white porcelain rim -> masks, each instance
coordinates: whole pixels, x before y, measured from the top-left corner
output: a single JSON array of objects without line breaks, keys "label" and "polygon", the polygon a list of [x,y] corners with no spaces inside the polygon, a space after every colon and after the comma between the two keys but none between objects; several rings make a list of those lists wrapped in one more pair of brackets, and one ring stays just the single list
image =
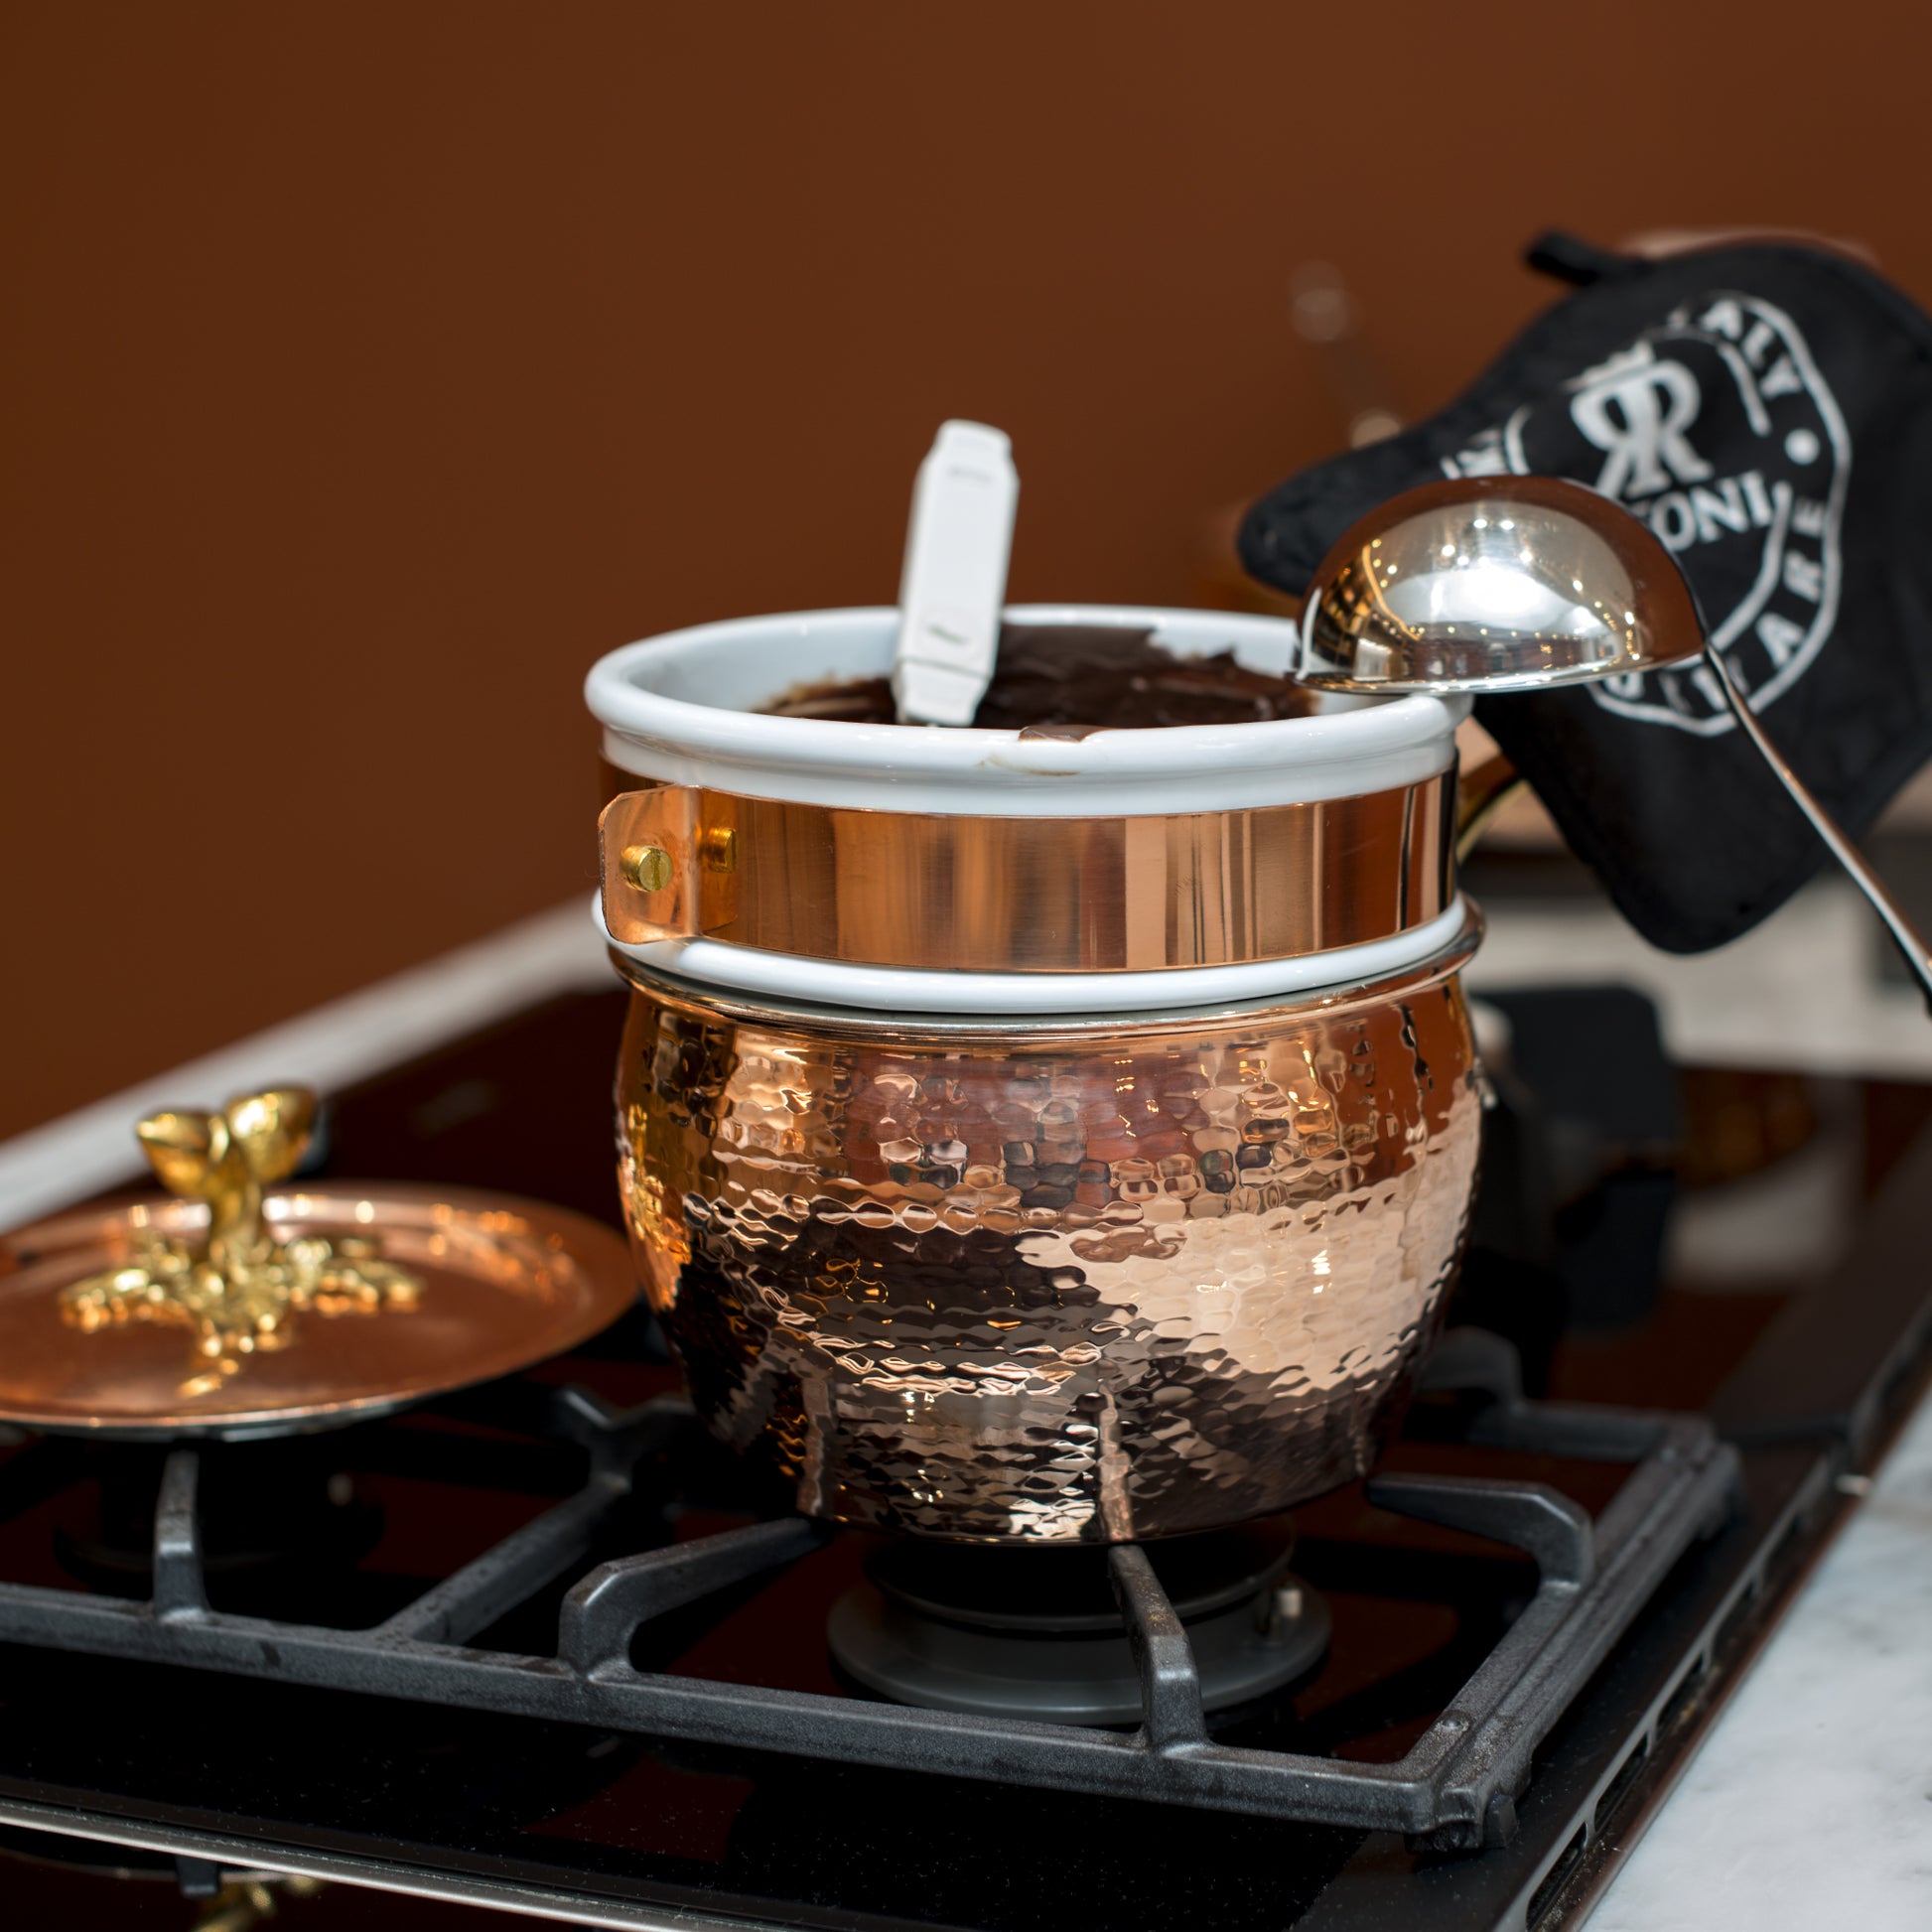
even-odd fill
[{"label": "white porcelain rim", "polygon": [[613,950],[656,971],[738,992],[787,1001],[882,1012],[984,1015],[1153,1012],[1249,1001],[1369,983],[1421,964],[1453,943],[1474,920],[1472,907],[1460,896],[1436,919],[1393,936],[1324,952],[1223,966],[1121,973],[998,974],[865,966],[780,954],[704,938],[621,944],[610,938],[598,899],[592,901],[592,918]]},{"label": "white porcelain rim", "polygon": [[[792,683],[821,674],[810,650],[843,653],[838,675],[876,675],[888,668],[898,615],[893,606],[774,615],[692,626],[625,645],[600,660],[586,678],[586,701],[605,728],[604,753],[618,768],[664,781],[804,803],[904,811],[1012,816],[1099,816],[1240,809],[1358,795],[1422,781],[1448,768],[1468,699],[1418,694],[1396,698],[1329,699],[1320,715],[1264,723],[1108,731],[1081,741],[1022,740],[1017,733],[966,729],[938,731],[777,717],[662,695],[636,682],[641,665],[674,665],[694,652],[733,648],[738,672],[761,651],[792,674],[749,702],[765,702]],[[1289,621],[1238,613],[1069,604],[1013,606],[1004,615],[1018,622],[1110,623],[1150,627],[1181,652],[1227,646],[1257,668],[1286,671],[1299,645],[1299,628]]]}]

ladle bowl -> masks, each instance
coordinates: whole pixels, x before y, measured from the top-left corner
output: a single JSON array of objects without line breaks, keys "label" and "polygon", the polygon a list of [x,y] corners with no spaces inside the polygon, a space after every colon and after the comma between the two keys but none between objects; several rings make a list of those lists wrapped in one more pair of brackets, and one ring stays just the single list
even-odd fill
[{"label": "ladle bowl", "polygon": [[1670,553],[1646,525],[1614,502],[1576,483],[1540,476],[1452,479],[1420,486],[1380,504],[1344,533],[1315,574],[1305,610],[1298,677],[1315,688],[1353,692],[1501,694],[1636,674],[1701,658],[1710,666],[1735,724],[1879,917],[1932,1006],[1932,955],[1902,907],[1773,743],[1718,649],[1710,648],[1695,598]]},{"label": "ladle bowl", "polygon": [[1317,687],[1366,692],[1409,690],[1492,692],[1534,690],[1681,663],[1705,650],[1705,636],[1691,593],[1668,553],[1642,523],[1579,485],[1542,477],[1437,483],[1405,493],[1360,519],[1335,545],[1319,570],[1305,613],[1301,679]]}]

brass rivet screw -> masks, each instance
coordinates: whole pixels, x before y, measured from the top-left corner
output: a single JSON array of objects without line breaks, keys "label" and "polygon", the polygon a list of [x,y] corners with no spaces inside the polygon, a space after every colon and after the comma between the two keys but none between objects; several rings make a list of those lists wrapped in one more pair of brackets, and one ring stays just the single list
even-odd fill
[{"label": "brass rivet screw", "polygon": [[727,826],[706,827],[699,836],[698,851],[705,868],[716,873],[728,873],[734,871],[737,865],[736,832],[734,828]]},{"label": "brass rivet screw", "polygon": [[650,893],[661,891],[671,883],[674,869],[670,854],[661,847],[653,845],[638,845],[625,848],[621,855],[620,869],[626,882],[639,891]]}]

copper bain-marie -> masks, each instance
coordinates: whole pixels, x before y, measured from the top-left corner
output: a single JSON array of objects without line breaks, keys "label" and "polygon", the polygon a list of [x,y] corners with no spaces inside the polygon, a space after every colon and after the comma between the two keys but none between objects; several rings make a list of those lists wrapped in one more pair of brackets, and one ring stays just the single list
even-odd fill
[{"label": "copper bain-marie", "polygon": [[733,1448],[776,1461],[806,1514],[920,1537],[1023,1544],[1138,1540],[1212,1529],[1295,1506],[1369,1469],[1435,1326],[1458,1257],[1475,1174],[1480,1107],[1459,973],[1480,928],[1453,886],[1453,701],[1323,699],[1283,682],[1292,627],[1256,617],[1052,608],[1008,626],[1000,728],[899,728],[881,712],[896,613],[817,613],[702,627],[613,653],[589,681],[614,781],[602,828],[602,923],[632,994],[617,1088],[621,1189],[640,1273],[709,1427]]},{"label": "copper bain-marie", "polygon": [[637,977],[619,1081],[624,1196],[651,1297],[713,1427],[737,1448],[762,1443],[796,1484],[802,1511],[880,1528],[993,1540],[1136,1539],[1213,1527],[1285,1507],[1363,1473],[1437,1313],[1459,1249],[1474,1170],[1479,1112],[1467,1016],[1449,962],[1376,998],[1218,1019],[1118,1022],[1049,1043],[923,1025],[919,1034],[724,1012]]}]

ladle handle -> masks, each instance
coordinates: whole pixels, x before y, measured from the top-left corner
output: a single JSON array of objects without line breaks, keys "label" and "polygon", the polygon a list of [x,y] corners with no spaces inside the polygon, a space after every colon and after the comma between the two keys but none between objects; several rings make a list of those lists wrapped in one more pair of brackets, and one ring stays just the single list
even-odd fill
[{"label": "ladle handle", "polygon": [[1506,755],[1496,750],[1467,768],[1457,767],[1455,852],[1458,863],[1465,862],[1485,830],[1505,804],[1525,785],[1519,771]]},{"label": "ladle handle", "polygon": [[1705,655],[1741,730],[1849,877],[1855,883],[1877,913],[1932,1009],[1932,961],[1926,942],[1894,897],[1773,744],[1733,680],[1719,651],[1708,649]]}]

